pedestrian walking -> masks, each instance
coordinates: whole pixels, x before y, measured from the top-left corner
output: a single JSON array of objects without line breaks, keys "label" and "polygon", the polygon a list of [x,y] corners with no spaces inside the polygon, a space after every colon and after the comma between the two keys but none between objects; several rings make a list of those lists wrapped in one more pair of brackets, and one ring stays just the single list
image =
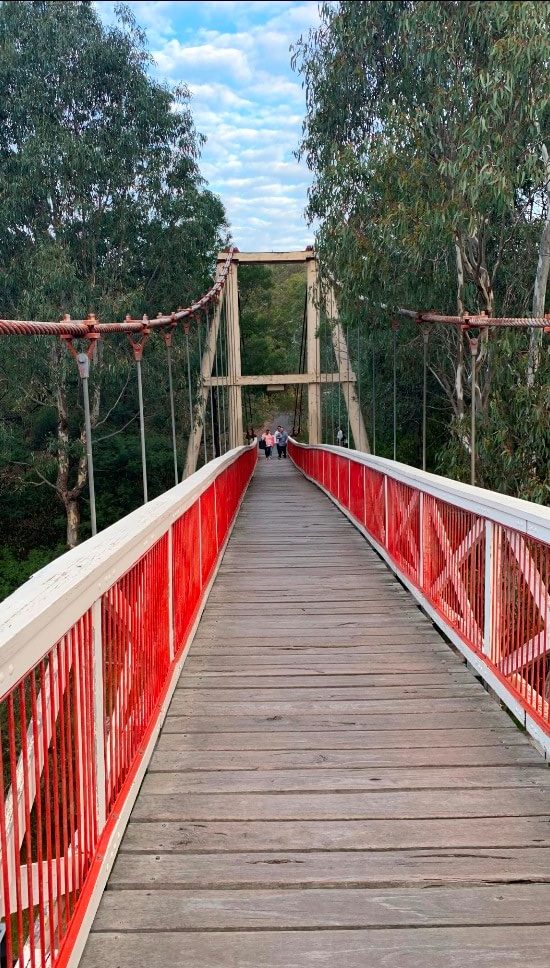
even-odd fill
[{"label": "pedestrian walking", "polygon": [[344,438],[344,433],[341,427],[338,427],[337,433],[336,436],[337,445],[339,446],[343,446]]},{"label": "pedestrian walking", "polygon": [[275,439],[270,429],[267,429],[262,436],[262,438],[265,444],[265,448],[264,452],[267,460],[271,460],[272,450],[275,443]]},{"label": "pedestrian walking", "polygon": [[276,438],[278,457],[280,459],[282,458],[287,459],[287,454],[288,432],[280,425],[278,428],[278,438]]}]

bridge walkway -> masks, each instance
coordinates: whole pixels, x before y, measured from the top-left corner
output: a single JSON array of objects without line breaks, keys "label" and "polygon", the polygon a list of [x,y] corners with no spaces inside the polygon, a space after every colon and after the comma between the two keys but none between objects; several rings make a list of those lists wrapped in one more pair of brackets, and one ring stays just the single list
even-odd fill
[{"label": "bridge walkway", "polygon": [[462,968],[516,965],[547,968],[550,957],[550,791],[548,770],[527,739],[474,678],[384,564],[337,508],[289,463],[261,461],[238,518],[81,960],[84,968],[220,968],[262,968],[341,965],[350,968]]}]

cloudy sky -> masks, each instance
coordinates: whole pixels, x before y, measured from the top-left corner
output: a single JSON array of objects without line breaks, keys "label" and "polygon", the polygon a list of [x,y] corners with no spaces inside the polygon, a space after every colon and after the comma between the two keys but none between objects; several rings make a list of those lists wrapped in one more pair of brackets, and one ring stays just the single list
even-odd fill
[{"label": "cloudy sky", "polygon": [[[171,83],[186,82],[192,93],[192,108],[197,128],[208,137],[200,166],[212,189],[220,195],[228,213],[233,239],[241,250],[301,249],[312,241],[312,233],[305,222],[303,213],[310,176],[306,167],[292,156],[299,142],[305,106],[302,84],[291,69],[289,47],[300,35],[318,22],[317,0],[190,0],[135,1],[128,4],[146,31],[159,76]],[[95,4],[106,21],[112,19],[114,5],[108,1]]]}]

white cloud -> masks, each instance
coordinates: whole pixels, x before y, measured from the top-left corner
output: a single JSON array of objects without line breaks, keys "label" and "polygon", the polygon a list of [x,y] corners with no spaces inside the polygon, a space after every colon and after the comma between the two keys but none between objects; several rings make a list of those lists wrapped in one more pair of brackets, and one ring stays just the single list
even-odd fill
[{"label": "white cloud", "polygon": [[[268,249],[303,246],[313,240],[303,215],[310,178],[308,170],[293,155],[300,142],[305,100],[300,80],[290,69],[290,47],[302,33],[320,21],[315,0],[257,0],[213,0],[170,2],[139,2],[129,3],[135,15],[148,32],[157,73],[171,83],[185,81],[192,95],[192,110],[198,130],[208,136],[200,166],[212,189],[221,196],[228,214],[235,243],[242,249]],[[105,20],[113,17],[112,3],[97,4]]]},{"label": "white cloud", "polygon": [[186,46],[176,39],[170,39],[161,50],[153,50],[153,56],[160,70],[169,76],[181,75],[182,71],[195,72],[211,76],[212,72],[220,71],[229,75],[240,81],[251,81],[252,71],[244,52],[236,47],[228,46],[223,47],[218,45],[209,43]]}]

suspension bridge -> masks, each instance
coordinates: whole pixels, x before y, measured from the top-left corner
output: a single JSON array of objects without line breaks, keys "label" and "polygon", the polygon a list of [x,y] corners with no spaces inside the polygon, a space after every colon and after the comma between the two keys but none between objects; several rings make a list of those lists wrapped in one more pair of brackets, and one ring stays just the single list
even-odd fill
[{"label": "suspension bridge", "polygon": [[[321,297],[314,250],[291,253],[221,253],[213,289],[186,309],[154,318],[103,324],[94,318],[53,322],[0,320],[0,336],[27,333],[64,339],[77,360],[85,405],[96,341],[120,331],[130,338],[139,383],[144,346],[157,330],[165,338],[169,369],[171,340],[199,319],[203,334],[183,481],[174,449],[175,487],[149,502],[143,411],[140,415],[144,505],[51,563],[0,605],[0,919],[0,966],[129,968],[135,964],[249,968],[342,964],[352,968],[457,968],[471,964],[547,966],[550,941],[550,778],[545,761],[550,749],[550,510],[371,454],[351,355],[331,289]],[[237,267],[248,262],[303,263],[308,285],[300,373],[249,376],[241,373]],[[259,384],[307,386],[308,444],[290,440],[288,461],[259,460],[247,417],[245,387]],[[335,383],[341,393],[352,450],[327,443],[322,394]],[[321,368],[320,314],[327,320],[333,354]],[[86,444],[93,516],[93,439],[88,418]],[[461,326],[493,326],[487,318],[456,321]]]}]

